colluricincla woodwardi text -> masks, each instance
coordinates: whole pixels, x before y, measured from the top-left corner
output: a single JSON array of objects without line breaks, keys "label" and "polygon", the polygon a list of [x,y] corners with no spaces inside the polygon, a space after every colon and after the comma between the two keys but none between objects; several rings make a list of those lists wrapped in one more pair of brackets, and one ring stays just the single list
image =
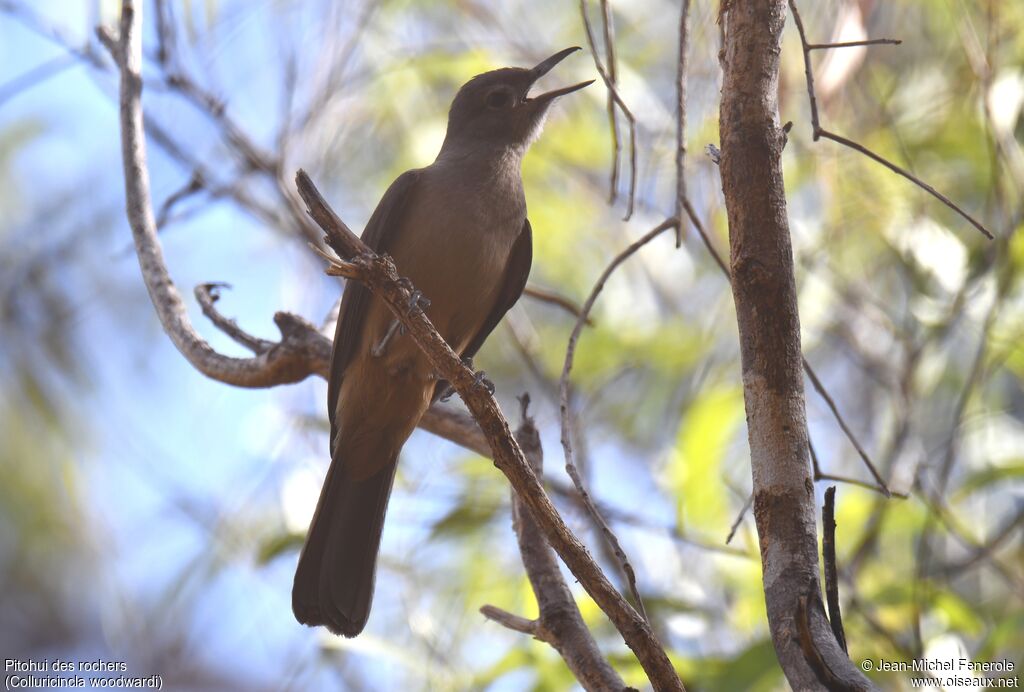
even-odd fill
[{"label": "colluricincla woodwardi text", "polygon": [[[446,136],[436,160],[429,166],[404,173],[386,191],[361,236],[371,250],[392,255],[398,270],[429,300],[425,313],[451,347],[465,358],[472,357],[524,289],[532,260],[531,231],[521,177],[521,158],[540,131],[548,109],[556,98],[589,85],[585,82],[531,97],[527,94],[536,81],[578,48],[564,49],[530,69],[504,68],[475,76],[459,90],[450,108]],[[388,501],[400,450],[430,404],[444,392],[432,368],[411,337],[402,335],[390,310],[359,283],[349,282],[343,296],[333,350],[328,392],[328,411],[331,424],[331,462],[300,558],[293,587],[293,610],[298,621],[350,637],[360,634],[367,621],[374,588],[375,565]]]}]

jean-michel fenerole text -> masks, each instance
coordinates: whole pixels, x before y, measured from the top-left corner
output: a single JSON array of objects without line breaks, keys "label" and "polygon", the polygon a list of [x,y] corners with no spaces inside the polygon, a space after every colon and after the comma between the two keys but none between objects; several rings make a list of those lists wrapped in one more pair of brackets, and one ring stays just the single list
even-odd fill
[{"label": "jean-michel fenerole text", "polygon": [[1004,659],[994,661],[978,662],[965,658],[957,659],[916,659],[909,661],[898,661],[881,659],[875,660],[873,668],[876,671],[909,672],[936,672],[940,671],[959,672],[995,672],[1000,673],[1011,672],[1015,670],[1016,665],[1012,660]]}]

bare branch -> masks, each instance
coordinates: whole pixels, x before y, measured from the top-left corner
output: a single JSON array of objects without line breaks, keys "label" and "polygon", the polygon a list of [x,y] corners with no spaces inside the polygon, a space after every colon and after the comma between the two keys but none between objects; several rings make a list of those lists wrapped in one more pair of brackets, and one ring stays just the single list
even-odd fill
[{"label": "bare branch", "polygon": [[[578,317],[581,311],[580,307],[568,298],[551,290],[545,289],[532,285],[527,285],[524,290],[524,295],[539,301],[554,305],[561,308],[570,314]],[[593,326],[593,322],[589,317],[586,320],[586,326]]]},{"label": "bare branch", "polygon": [[[675,541],[681,544],[725,555],[747,559],[752,557],[748,551],[721,545],[715,542],[695,537],[681,531],[678,526],[656,524],[637,514],[606,504],[594,498],[594,503],[603,517],[609,520],[642,529],[655,531],[667,534]],[[549,477],[546,481],[548,486],[553,493],[573,503],[586,512],[586,508],[574,486]]]},{"label": "bare branch", "polygon": [[854,435],[840,413],[834,401],[822,384],[818,377],[805,358],[803,358],[803,368],[815,389],[827,404],[841,428],[855,448],[877,483],[886,498],[891,496],[891,492],[884,481],[871,460]]},{"label": "bare branch", "polygon": [[[240,328],[235,320],[224,317],[215,309],[215,304],[220,298],[220,288],[230,288],[230,284],[219,282],[209,282],[196,286],[194,294],[201,307],[203,314],[219,329],[226,334],[236,342],[257,354],[264,353],[274,346],[274,342],[263,340],[250,335]],[[292,316],[296,319],[301,319],[296,316]]]},{"label": "bare branch", "polygon": [[807,50],[821,50],[874,45],[902,45],[902,40],[897,39],[881,38],[879,39],[874,39],[855,41],[818,44],[807,44]]},{"label": "bare branch", "polygon": [[136,35],[138,29],[133,2],[124,1],[119,35],[116,39],[105,30],[97,32],[101,41],[110,51],[121,73],[120,106],[122,157],[125,175],[127,214],[144,280],[162,326],[176,347],[197,370],[214,379],[241,387],[261,387],[301,381],[316,371],[317,362],[323,355],[323,339],[305,331],[283,332],[281,342],[251,358],[233,358],[217,353],[193,328],[181,295],[168,274],[159,241],[151,201],[141,100],[141,52]]},{"label": "bare branch", "polygon": [[[626,104],[619,93],[614,78],[605,67],[599,58],[593,31],[586,8],[586,0],[580,0],[580,9],[583,20],[589,48],[596,68],[609,93],[610,98],[620,109],[627,121],[630,141],[630,176],[629,193],[627,199],[627,210],[623,220],[629,220],[632,216],[634,210],[637,179],[637,146],[636,119],[632,112]],[[613,145],[615,149],[614,155],[616,168],[614,175],[617,182],[618,135],[617,130],[613,130]]]},{"label": "bare branch", "polygon": [[[991,240],[995,237],[984,225],[933,187],[908,171],[852,140],[821,128],[815,92],[813,70],[811,65],[810,52],[815,48],[841,47],[845,44],[811,44],[807,41],[806,34],[795,0],[787,0],[800,36],[803,52],[806,83],[810,106],[813,141],[823,137],[843,145],[860,153],[883,165],[899,175],[909,180],[942,202],[970,223],[986,237]],[[892,39],[880,39],[862,43],[894,43]],[[856,41],[849,45],[857,45]]]},{"label": "bare branch", "polygon": [[480,612],[487,618],[511,630],[530,635],[543,640],[538,631],[538,620],[530,620],[514,614],[492,605],[485,605],[480,608]]},{"label": "bare branch", "polygon": [[[609,203],[616,201],[618,187],[621,153],[621,144],[619,138],[619,129],[617,120],[615,103],[611,93],[608,93],[606,106],[613,147],[613,152],[610,179]],[[599,0],[602,12],[602,21],[603,37],[609,77],[612,84],[617,84],[617,60],[615,54],[614,30],[609,0]]]},{"label": "bare branch", "polygon": [[830,624],[837,641],[844,652],[848,652],[842,621],[838,591],[837,561],[835,543],[835,533],[836,529],[835,516],[835,486],[830,486],[825,493],[822,512],[823,532],[822,547],[824,570],[825,591]]},{"label": "bare branch", "polygon": [[[513,520],[523,564],[537,600],[540,615],[536,621],[528,621],[490,606],[480,610],[489,618],[500,612],[504,626],[530,634],[552,645],[559,653],[580,684],[587,690],[622,690],[626,685],[603,656],[585,623],[559,567],[555,554],[545,540],[542,532],[517,493],[512,491]],[[539,476],[543,471],[543,453],[539,434],[528,412],[529,397],[525,393],[521,398],[522,421],[515,435],[528,461]],[[517,627],[528,626],[528,630]]]},{"label": "bare branch", "polygon": [[575,464],[572,443],[572,427],[570,417],[569,387],[576,346],[586,320],[606,282],[616,268],[646,244],[665,231],[678,225],[678,220],[674,217],[664,221],[629,246],[614,258],[599,277],[581,311],[568,342],[565,359],[559,385],[559,400],[561,424],[561,440],[565,455],[565,467],[590,515],[600,528],[603,536],[611,547],[626,577],[628,585],[638,606],[643,614],[643,606],[635,581],[634,571],[619,543],[617,538],[601,515],[582,483]]},{"label": "bare branch", "polygon": [[684,168],[686,151],[686,106],[689,29],[688,23],[690,6],[690,0],[682,0],[680,14],[676,87],[677,102],[676,141],[675,163],[676,171],[676,201],[675,216],[680,222],[676,228],[676,248],[680,247],[682,242],[683,226],[682,222],[684,210],[688,205],[686,180]]},{"label": "bare branch", "polygon": [[969,222],[987,238],[991,240],[995,237],[985,226],[943,194],[939,192],[933,187],[908,171],[893,163],[856,142],[819,127],[817,135],[829,139],[859,152],[872,159],[919,186]]},{"label": "bare branch", "polygon": [[728,535],[725,542],[728,546],[734,537],[737,530],[751,506],[753,502],[753,492],[748,497],[730,528]]}]

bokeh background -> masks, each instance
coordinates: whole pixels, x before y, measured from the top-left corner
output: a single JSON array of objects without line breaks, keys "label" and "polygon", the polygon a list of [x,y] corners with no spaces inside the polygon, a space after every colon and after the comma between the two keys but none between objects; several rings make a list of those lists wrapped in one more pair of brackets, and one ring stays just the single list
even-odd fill
[{"label": "bokeh background", "polygon": [[[118,3],[106,0],[0,0],[0,611],[0,649],[4,657],[124,660],[136,675],[162,674],[169,689],[570,690],[574,681],[550,647],[484,620],[477,608],[489,603],[532,618],[537,610],[514,545],[506,481],[489,462],[427,433],[416,432],[403,454],[386,528],[373,615],[364,635],[347,641],[296,625],[290,611],[290,587],[298,549],[328,463],[323,381],[248,392],[205,379],[186,363],[163,333],[143,287],[123,211],[115,71],[92,30],[115,21]],[[805,351],[858,438],[903,500],[840,482],[837,517],[844,618],[852,659],[966,658],[1023,662],[1024,597],[1024,228],[1024,4],[994,0],[830,0],[802,5],[811,41],[895,36],[904,44],[814,55],[825,125],[888,156],[949,195],[994,230],[993,243],[924,192],[854,152],[811,138],[799,40],[788,21],[780,87],[781,118],[795,122],[784,155]],[[252,333],[274,339],[273,311],[287,309],[320,324],[341,294],[298,230],[288,192],[294,169],[305,167],[349,224],[360,229],[389,182],[403,170],[430,163],[443,137],[447,107],[458,86],[476,73],[506,64],[527,65],[586,38],[577,3],[383,0],[186,0],[143,5],[149,163],[168,266],[182,291],[209,280],[233,285],[217,305]],[[748,513],[725,542],[751,491],[736,330],[729,285],[691,230],[678,251],[667,234],[640,252],[608,284],[578,350],[574,383],[582,471],[633,561],[651,618],[690,690],[784,689],[766,627],[756,533]],[[627,124],[618,122],[623,155],[616,200],[608,203],[613,156],[605,91],[597,84],[557,104],[523,167],[536,247],[532,283],[581,302],[610,257],[674,211],[675,86],[678,7],[663,0],[612,0],[618,81],[638,124],[637,211],[624,222],[629,173]],[[558,436],[556,385],[573,317],[547,304],[524,298],[479,355],[510,415],[520,392],[531,392],[547,455],[546,471],[555,500],[619,585],[621,575],[567,488]],[[686,167],[690,197],[720,252],[728,250],[717,170],[703,149],[716,141],[719,87],[717,3],[695,2],[692,10]],[[808,417],[822,473],[872,481],[822,399],[808,387]],[[586,619],[626,681],[643,686],[642,670],[594,604],[573,584]],[[586,51],[561,64],[545,83],[557,86],[598,76]],[[193,320],[216,349],[243,356],[190,302]],[[873,678],[886,689],[904,689],[907,677],[886,672]],[[593,24],[600,31],[600,6],[586,2]]]}]

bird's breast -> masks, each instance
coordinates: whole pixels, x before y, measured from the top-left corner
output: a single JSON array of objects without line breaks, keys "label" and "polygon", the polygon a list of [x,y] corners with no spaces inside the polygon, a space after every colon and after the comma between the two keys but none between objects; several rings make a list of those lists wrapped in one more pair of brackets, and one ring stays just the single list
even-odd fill
[{"label": "bird's breast", "polygon": [[469,176],[444,171],[432,177],[427,175],[405,215],[400,242],[396,242],[393,254],[398,269],[431,301],[428,314],[441,333],[456,350],[461,350],[474,335],[493,307],[501,287],[513,244],[523,229],[527,213],[517,169],[513,175]]}]

